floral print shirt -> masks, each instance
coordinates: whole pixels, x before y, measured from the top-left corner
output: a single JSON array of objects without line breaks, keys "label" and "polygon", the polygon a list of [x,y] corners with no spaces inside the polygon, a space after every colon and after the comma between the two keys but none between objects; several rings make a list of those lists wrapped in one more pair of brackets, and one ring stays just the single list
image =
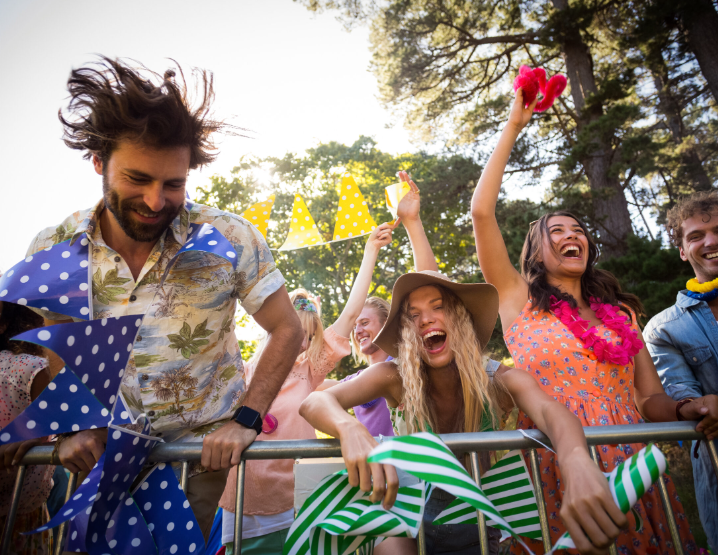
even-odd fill
[{"label": "floral print shirt", "polygon": [[[213,208],[188,202],[155,245],[136,281],[124,259],[106,244],[102,237],[98,218],[105,205],[101,200],[94,208],[74,213],[58,226],[49,228],[38,234],[27,251],[29,255],[68,239],[74,242],[85,232],[90,242],[90,271],[93,319],[138,314],[144,315],[120,390],[134,418],[144,411],[151,420],[154,432],[166,441],[200,441],[230,416],[245,390],[244,369],[235,334],[235,314],[238,300],[250,316],[259,310],[266,298],[285,284],[264,238],[255,227],[242,217]],[[166,271],[174,256],[186,241],[190,224],[211,224],[230,241],[237,253],[236,271],[225,258],[204,252],[186,252]],[[36,309],[47,319],[64,319],[68,317]]]}]

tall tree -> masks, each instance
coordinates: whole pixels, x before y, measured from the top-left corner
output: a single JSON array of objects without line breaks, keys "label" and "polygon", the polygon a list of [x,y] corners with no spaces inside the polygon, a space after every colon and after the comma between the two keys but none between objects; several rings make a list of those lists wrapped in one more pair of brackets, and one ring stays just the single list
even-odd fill
[{"label": "tall tree", "polygon": [[665,2],[676,9],[683,32],[683,37],[687,46],[693,53],[709,86],[715,100],[718,101],[718,15],[712,0],[679,0],[675,2]]},{"label": "tall tree", "polygon": [[536,117],[531,131],[518,146],[512,160],[513,170],[527,172],[523,182],[534,180],[539,170],[549,168],[554,190],[564,197],[572,189],[577,190],[569,203],[579,200],[596,227],[606,257],[625,253],[627,236],[632,232],[632,222],[624,192],[624,174],[630,174],[622,148],[642,114],[632,95],[633,77],[616,48],[612,49],[599,34],[601,20],[610,4],[588,0],[496,0],[398,0],[368,4],[372,9],[356,9],[357,0],[336,1],[304,0],[310,9],[341,8],[344,17],[370,17],[373,58],[372,68],[378,79],[383,100],[402,114],[408,126],[424,138],[439,138],[451,143],[471,143],[486,155],[487,143],[503,122],[510,100],[511,83],[521,64],[546,67],[550,73],[567,73],[571,92],[550,111]]}]

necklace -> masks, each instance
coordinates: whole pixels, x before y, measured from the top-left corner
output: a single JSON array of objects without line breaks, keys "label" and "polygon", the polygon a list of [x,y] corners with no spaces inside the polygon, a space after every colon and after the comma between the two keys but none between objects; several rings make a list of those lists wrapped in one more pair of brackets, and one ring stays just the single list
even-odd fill
[{"label": "necklace", "polygon": [[626,316],[618,316],[619,308],[610,304],[603,303],[597,298],[590,298],[590,307],[605,326],[617,333],[621,339],[621,345],[614,344],[601,338],[597,335],[595,327],[590,326],[590,322],[581,318],[578,308],[572,308],[566,300],[559,300],[551,296],[551,309],[557,317],[574,335],[580,339],[586,349],[592,349],[594,355],[599,362],[607,362],[620,365],[626,365],[630,363],[630,359],[636,355],[644,345],[636,331],[631,329],[626,322]]},{"label": "necklace", "polygon": [[708,302],[718,298],[718,278],[708,282],[703,283],[699,283],[696,278],[692,278],[686,283],[686,287],[688,290],[687,295],[692,298]]}]

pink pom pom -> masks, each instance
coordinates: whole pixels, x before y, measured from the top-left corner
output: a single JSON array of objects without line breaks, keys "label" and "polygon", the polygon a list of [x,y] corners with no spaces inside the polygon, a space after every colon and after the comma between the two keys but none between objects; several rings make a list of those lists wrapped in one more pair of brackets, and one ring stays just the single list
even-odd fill
[{"label": "pink pom pom", "polygon": [[515,79],[513,85],[514,92],[521,88],[523,92],[524,105],[527,107],[534,101],[540,91],[544,97],[537,103],[534,112],[543,112],[552,106],[557,97],[561,95],[567,84],[565,76],[559,74],[546,81],[546,71],[542,68],[538,68],[532,69],[527,66],[520,66],[519,74]]}]

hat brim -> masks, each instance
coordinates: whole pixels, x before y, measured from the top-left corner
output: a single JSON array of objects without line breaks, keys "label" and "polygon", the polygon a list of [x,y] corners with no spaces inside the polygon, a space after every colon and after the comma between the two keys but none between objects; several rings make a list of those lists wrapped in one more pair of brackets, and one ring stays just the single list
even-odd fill
[{"label": "hat brim", "polygon": [[476,336],[483,350],[486,346],[493,332],[498,315],[499,303],[498,293],[494,285],[483,283],[462,284],[454,282],[435,272],[426,272],[406,273],[397,279],[393,288],[390,311],[386,323],[373,342],[386,353],[395,358],[398,356],[400,335],[399,331],[400,323],[399,313],[403,302],[407,295],[419,287],[430,285],[438,285],[450,290],[462,301],[471,316]]}]

